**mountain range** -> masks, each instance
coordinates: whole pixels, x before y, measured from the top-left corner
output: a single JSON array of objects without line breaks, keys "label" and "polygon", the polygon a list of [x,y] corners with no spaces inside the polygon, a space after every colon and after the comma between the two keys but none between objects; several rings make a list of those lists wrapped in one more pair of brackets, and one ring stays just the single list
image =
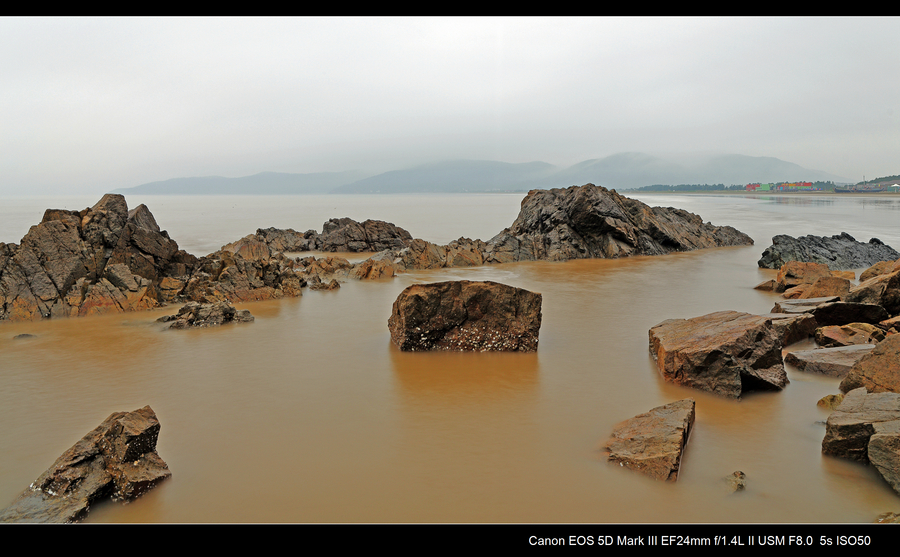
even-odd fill
[{"label": "mountain range", "polygon": [[628,152],[585,161],[566,167],[559,167],[543,162],[515,163],[481,160],[455,160],[432,163],[370,175],[358,171],[299,174],[264,172],[250,176],[231,178],[217,176],[178,178],[144,184],[131,188],[118,189],[115,193],[134,194],[305,194],[416,193],[515,192],[592,183],[621,190],[659,184],[743,184],[755,182],[806,181],[830,181],[845,183],[850,180],[822,171],[807,169],[796,164],[771,157],[756,157],[734,154],[715,155],[679,161],[644,153]]}]

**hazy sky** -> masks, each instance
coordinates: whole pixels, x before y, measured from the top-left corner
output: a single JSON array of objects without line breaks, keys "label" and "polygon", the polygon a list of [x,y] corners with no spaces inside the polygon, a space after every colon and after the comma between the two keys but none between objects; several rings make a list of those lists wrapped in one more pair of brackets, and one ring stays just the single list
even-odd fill
[{"label": "hazy sky", "polygon": [[384,171],[426,162],[462,158],[525,162],[537,160],[564,165],[625,151],[668,153],[710,151],[774,157],[853,179],[900,173],[900,51],[897,18],[0,18],[0,193],[92,193],[180,176],[242,176],[262,171],[305,172],[352,170]]}]

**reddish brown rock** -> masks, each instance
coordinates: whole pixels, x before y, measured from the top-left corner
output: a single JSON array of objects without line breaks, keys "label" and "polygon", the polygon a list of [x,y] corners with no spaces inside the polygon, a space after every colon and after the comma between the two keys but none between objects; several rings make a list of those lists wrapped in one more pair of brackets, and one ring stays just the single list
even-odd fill
[{"label": "reddish brown rock", "polygon": [[841,392],[846,392],[862,387],[873,393],[886,392],[900,393],[900,335],[890,335],[874,347],[870,353],[856,363],[842,382],[840,386]]},{"label": "reddish brown rock", "polygon": [[873,349],[875,345],[865,344],[854,344],[854,345],[793,351],[787,354],[784,359],[785,363],[795,366],[800,370],[809,373],[815,373],[835,377],[845,377],[856,363]]},{"label": "reddish brown rock", "polygon": [[885,339],[886,335],[885,331],[878,327],[867,323],[851,323],[841,326],[835,325],[817,328],[815,332],[815,339],[817,344],[824,347],[845,346],[857,344],[875,344]]},{"label": "reddish brown rock", "polygon": [[608,453],[608,460],[656,479],[666,481],[676,481],[679,474],[683,452],[689,439],[695,419],[695,400],[685,399],[658,407],[620,423],[615,426],[611,438],[606,441],[604,448]]},{"label": "reddish brown rock", "polygon": [[845,301],[881,305],[891,317],[900,315],[900,270],[887,274],[881,274],[867,280],[852,288],[846,297]]},{"label": "reddish brown rock", "polygon": [[799,298],[803,299],[815,298],[829,296],[845,297],[849,292],[851,285],[849,279],[833,276],[819,278],[811,285],[805,288]]},{"label": "reddish brown rock", "polygon": [[429,284],[416,284],[405,289],[393,304],[392,314],[388,322],[392,340],[402,351],[436,350],[473,351],[533,351],[537,349],[541,317],[541,294],[493,282],[452,281]]},{"label": "reddish brown rock", "polygon": [[781,390],[788,382],[782,360],[782,340],[768,318],[732,311],[722,311],[690,319],[669,319],[649,329],[650,351],[656,360],[660,372],[666,380],[681,385],[708,391],[731,398],[738,398],[749,390]]},{"label": "reddish brown rock", "polygon": [[172,475],[166,464],[155,451],[160,428],[158,420],[150,406],[131,412],[117,412],[113,414],[57,459],[55,463],[17,497],[14,502],[0,513],[0,522],[42,522],[59,523],[76,521],[84,517],[92,503],[109,496],[127,501],[135,498]]}]

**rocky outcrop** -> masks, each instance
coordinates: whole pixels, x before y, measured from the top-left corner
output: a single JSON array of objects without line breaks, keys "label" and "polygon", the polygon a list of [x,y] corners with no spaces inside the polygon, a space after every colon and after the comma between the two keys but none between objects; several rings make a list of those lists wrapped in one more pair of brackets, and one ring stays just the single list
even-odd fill
[{"label": "rocky outcrop", "polygon": [[665,379],[676,384],[708,391],[731,398],[738,398],[749,390],[781,390],[788,382],[782,360],[782,340],[768,318],[732,311],[722,311],[690,319],[670,319],[655,326],[649,330],[650,350],[657,363],[658,369]]},{"label": "rocky outcrop", "polygon": [[537,350],[541,316],[541,294],[493,282],[451,281],[429,284],[416,284],[405,289],[394,303],[388,323],[392,341],[403,351],[442,350],[467,351],[518,351],[531,352]]},{"label": "rocky outcrop", "polygon": [[807,373],[815,373],[835,377],[845,377],[856,363],[873,349],[875,345],[865,344],[855,344],[855,345],[794,351],[787,354],[784,360],[786,364],[790,364]]},{"label": "rocky outcrop", "polygon": [[605,442],[604,450],[608,452],[608,461],[612,462],[647,475],[657,480],[676,481],[679,473],[683,452],[689,439],[695,419],[695,401],[691,399],[685,399],[661,406],[615,425],[611,438]]},{"label": "rocky outcrop", "polygon": [[538,260],[557,261],[586,258],[616,258],[634,255],[655,255],[715,247],[754,244],[750,237],[730,227],[717,227],[703,221],[698,215],[674,208],[650,207],[638,201],[621,196],[614,190],[588,184],[563,189],[531,190],[523,201],[520,212],[513,224],[489,241],[485,261],[495,263]]},{"label": "rocky outcrop", "polygon": [[900,493],[900,393],[887,392],[877,393],[867,393],[866,388],[858,388],[849,392],[835,411],[831,413],[826,423],[826,433],[822,445],[822,452],[826,454],[873,464],[885,480],[891,485],[894,490]]},{"label": "rocky outcrop", "polygon": [[863,386],[870,392],[876,393],[883,392],[891,392],[900,393],[900,335],[891,335],[877,345],[864,357],[855,364],[840,385],[840,390],[845,393]]},{"label": "rocky outcrop", "polygon": [[900,253],[873,237],[868,243],[858,242],[845,231],[832,237],[808,236],[796,238],[785,235],[778,235],[772,238],[773,244],[764,251],[758,263],[759,267],[777,269],[789,261],[812,262],[828,265],[832,270],[843,270],[869,267],[880,261],[900,259]]},{"label": "rocky outcrop", "polygon": [[92,503],[109,496],[127,501],[136,498],[172,474],[155,450],[160,428],[157,417],[149,406],[130,412],[115,412],[57,459],[55,463],[18,496],[14,502],[0,513],[0,522],[35,522],[60,523],[76,521],[84,517]]},{"label": "rocky outcrop", "polygon": [[388,222],[376,220],[367,220],[361,223],[347,217],[343,218],[333,218],[324,223],[322,234],[310,229],[302,234],[292,229],[278,229],[274,228],[258,229],[255,234],[248,237],[266,245],[272,253],[287,252],[321,251],[328,252],[378,252],[386,250],[401,249],[407,246],[412,240],[410,233],[404,229]]},{"label": "rocky outcrop", "polygon": [[170,323],[168,328],[177,329],[209,327],[217,326],[231,322],[253,322],[255,318],[246,310],[236,310],[229,301],[221,301],[216,303],[202,304],[195,302],[189,302],[180,308],[176,315],[164,316],[156,321]]}]

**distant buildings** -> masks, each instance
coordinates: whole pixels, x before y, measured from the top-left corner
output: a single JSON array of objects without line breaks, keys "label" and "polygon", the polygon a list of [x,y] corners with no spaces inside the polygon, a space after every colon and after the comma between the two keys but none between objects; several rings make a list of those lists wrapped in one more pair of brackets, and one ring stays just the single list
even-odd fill
[{"label": "distant buildings", "polygon": [[771,184],[773,183],[763,184],[757,183],[747,184],[745,190],[753,192],[770,192],[774,191],[783,192],[814,191],[823,191],[822,188],[815,187],[811,182],[797,182],[793,183],[785,182],[786,183]]}]

